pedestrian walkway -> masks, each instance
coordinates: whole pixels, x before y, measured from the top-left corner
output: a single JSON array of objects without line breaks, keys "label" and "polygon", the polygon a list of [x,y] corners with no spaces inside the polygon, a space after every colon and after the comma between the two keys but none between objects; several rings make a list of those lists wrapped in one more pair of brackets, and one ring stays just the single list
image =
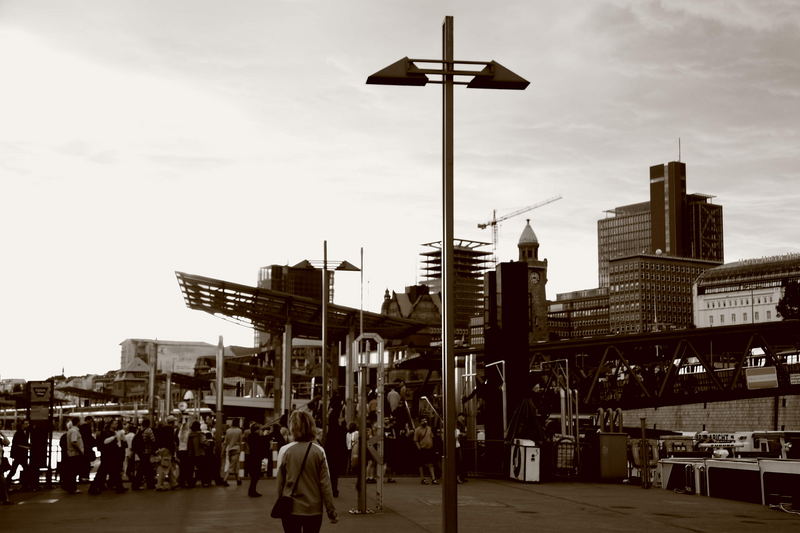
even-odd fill
[{"label": "pedestrian walkway", "polygon": [[[800,517],[753,504],[677,493],[656,488],[646,490],[636,486],[574,483],[525,484],[511,481],[473,479],[459,487],[458,532],[469,533],[551,531],[584,533],[601,531],[700,532],[718,533],[750,530],[776,533],[800,531]],[[251,531],[281,531],[280,522],[269,517],[269,510],[275,498],[275,480],[262,480],[258,486],[263,498],[248,498],[246,484],[238,486],[184,489],[167,492],[144,491],[121,494],[106,492],[97,496],[88,495],[84,484],[82,494],[68,495],[59,489],[13,495],[17,505],[0,507],[0,521],[3,531],[22,531],[34,533],[102,532],[131,533]],[[340,497],[336,500],[340,518],[338,524],[323,523],[322,531],[336,533],[370,532],[437,533],[441,531],[441,486],[421,485],[417,478],[399,478],[398,483],[384,486],[384,511],[362,515],[349,514],[348,510],[357,506],[353,478],[340,479]],[[370,505],[374,506],[375,485],[370,485]]]}]

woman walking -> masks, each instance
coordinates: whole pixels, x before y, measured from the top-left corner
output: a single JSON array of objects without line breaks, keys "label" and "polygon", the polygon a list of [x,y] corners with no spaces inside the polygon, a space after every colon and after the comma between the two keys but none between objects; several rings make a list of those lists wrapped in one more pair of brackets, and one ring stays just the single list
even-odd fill
[{"label": "woman walking", "polygon": [[328,467],[324,450],[315,440],[315,425],[310,413],[303,411],[294,411],[289,418],[289,427],[294,440],[280,449],[278,456],[278,475],[277,480],[278,496],[292,496],[292,512],[288,517],[282,518],[284,533],[317,533],[321,529],[323,504],[331,523],[336,523],[337,519]]}]

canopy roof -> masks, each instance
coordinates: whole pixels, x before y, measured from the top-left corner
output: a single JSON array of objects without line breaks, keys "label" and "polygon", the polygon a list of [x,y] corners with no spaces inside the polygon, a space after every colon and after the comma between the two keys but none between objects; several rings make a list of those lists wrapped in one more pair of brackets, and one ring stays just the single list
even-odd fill
[{"label": "canopy roof", "polygon": [[[315,299],[273,290],[249,286],[180,272],[175,272],[186,303],[189,308],[232,319],[237,322],[263,331],[272,332],[282,331],[288,322],[292,324],[292,337],[321,338],[321,312],[322,302]],[[386,340],[403,338],[426,327],[424,323],[412,320],[391,317],[371,312],[363,311],[364,332],[376,333]],[[334,304],[328,304],[327,330],[331,340],[343,340],[351,329],[358,331],[361,310]]]}]

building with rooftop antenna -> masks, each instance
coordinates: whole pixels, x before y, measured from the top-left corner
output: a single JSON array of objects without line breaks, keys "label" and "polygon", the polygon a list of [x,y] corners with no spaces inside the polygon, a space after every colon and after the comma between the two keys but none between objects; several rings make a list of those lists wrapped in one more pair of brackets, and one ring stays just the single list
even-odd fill
[{"label": "building with rooftop antenna", "polygon": [[695,259],[721,264],[724,260],[722,206],[711,203],[712,195],[686,193],[686,163],[672,161],[666,164],[650,166],[650,201],[617,207],[606,212],[609,216],[598,221],[598,270],[600,287],[609,287],[609,260],[638,253],[651,254],[659,253],[671,257]]},{"label": "building with rooftop antenna", "polygon": [[[649,170],[649,201],[625,205],[606,211],[607,216],[597,222],[598,246],[598,288],[575,291],[557,295],[556,302],[550,303],[549,316],[553,322],[554,336],[570,338],[603,334],[603,328],[608,327],[606,333],[638,333],[688,327],[692,326],[692,284],[698,275],[724,263],[722,206],[711,203],[713,196],[704,194],[686,194],[686,164],[677,160],[664,164],[651,166]],[[607,299],[607,310],[602,306]]]}]

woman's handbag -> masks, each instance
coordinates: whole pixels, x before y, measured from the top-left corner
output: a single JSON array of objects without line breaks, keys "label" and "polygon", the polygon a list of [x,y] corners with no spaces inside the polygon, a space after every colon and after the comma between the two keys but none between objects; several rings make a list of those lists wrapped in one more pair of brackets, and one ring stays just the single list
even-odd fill
[{"label": "woman's handbag", "polygon": [[[296,479],[292,491],[289,496],[279,495],[271,511],[270,516],[279,519],[286,518],[291,515],[293,504],[293,498],[297,485],[297,481]],[[298,480],[304,469],[305,463],[312,444],[310,441],[299,471],[297,477]]]}]

